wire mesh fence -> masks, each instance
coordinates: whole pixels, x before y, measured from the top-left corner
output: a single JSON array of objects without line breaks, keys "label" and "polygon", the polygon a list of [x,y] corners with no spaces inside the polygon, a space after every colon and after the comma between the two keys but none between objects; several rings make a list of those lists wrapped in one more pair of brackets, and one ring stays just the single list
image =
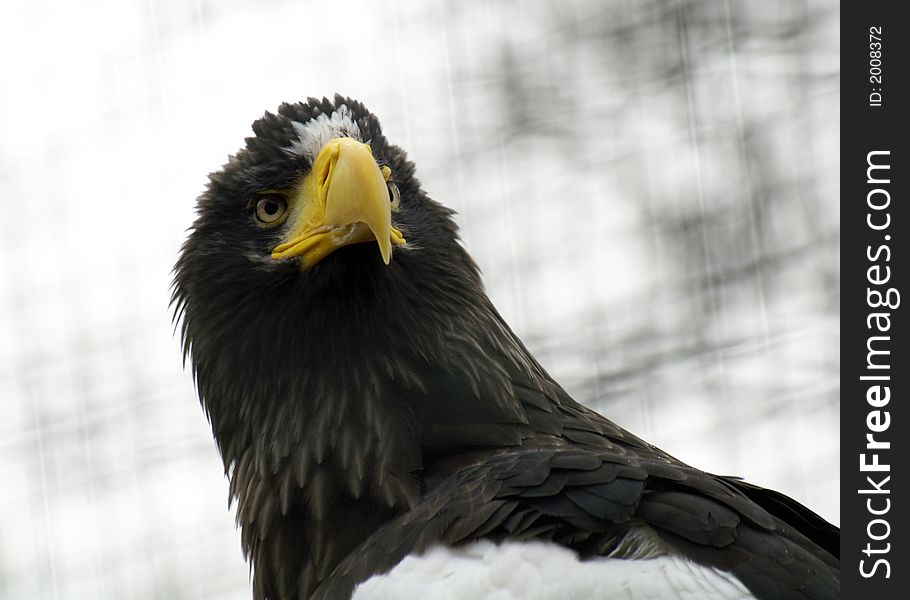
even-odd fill
[{"label": "wire mesh fence", "polygon": [[379,116],[390,139],[407,149],[427,192],[458,211],[463,240],[482,268],[489,295],[539,360],[576,398],[685,461],[714,472],[739,475],[794,496],[836,523],[838,512],[838,6],[820,1],[402,2],[302,3],[283,1],[118,2],[99,0],[84,3],[8,2],[0,9],[0,203],[0,281],[0,598],[246,598],[250,593],[217,453],[180,357],[168,308],[169,272],[207,174],[239,147],[253,119],[282,101],[340,92],[359,98]]}]

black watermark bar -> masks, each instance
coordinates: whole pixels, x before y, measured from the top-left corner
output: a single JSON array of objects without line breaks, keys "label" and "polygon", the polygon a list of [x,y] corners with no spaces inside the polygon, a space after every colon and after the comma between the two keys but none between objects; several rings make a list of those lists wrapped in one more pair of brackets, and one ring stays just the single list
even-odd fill
[{"label": "black watermark bar", "polygon": [[846,0],[841,7],[841,210],[842,230],[841,253],[841,530],[842,597],[884,600],[910,598],[910,496],[910,425],[910,412],[905,408],[910,399],[910,366],[906,354],[910,334],[907,327],[910,298],[907,252],[910,223],[908,188],[908,129],[906,123],[910,107],[907,89],[910,23],[897,17],[904,3],[881,0]]}]

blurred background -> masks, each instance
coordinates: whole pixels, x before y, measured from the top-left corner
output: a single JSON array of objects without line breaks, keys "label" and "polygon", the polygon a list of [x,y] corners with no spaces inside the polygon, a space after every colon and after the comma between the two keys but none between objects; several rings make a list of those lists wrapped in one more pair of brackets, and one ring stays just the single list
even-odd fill
[{"label": "blurred background", "polygon": [[0,14],[0,499],[0,599],[249,598],[248,571],[242,559],[219,458],[181,358],[168,307],[170,271],[208,174],[240,147],[252,121],[281,102],[341,92],[361,100],[380,117],[388,137],[409,151],[427,192],[458,210],[464,243],[478,261],[495,304],[544,365],[575,397],[688,463],[781,490],[838,523],[838,278],[839,6],[818,0],[540,1],[400,1],[86,0],[82,2],[4,0]]}]

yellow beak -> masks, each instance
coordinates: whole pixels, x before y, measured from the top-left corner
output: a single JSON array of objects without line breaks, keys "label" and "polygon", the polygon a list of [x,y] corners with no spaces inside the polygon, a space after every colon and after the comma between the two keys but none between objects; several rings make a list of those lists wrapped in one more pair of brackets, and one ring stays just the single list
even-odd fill
[{"label": "yellow beak", "polygon": [[282,259],[299,256],[303,271],[311,268],[333,251],[350,244],[377,241],[384,264],[390,263],[393,245],[406,243],[400,231],[391,225],[391,205],[386,179],[390,172],[386,168],[384,174],[375,161],[369,146],[350,137],[331,139],[320,151],[312,168],[289,199],[291,233],[290,238],[273,248],[272,259]]}]

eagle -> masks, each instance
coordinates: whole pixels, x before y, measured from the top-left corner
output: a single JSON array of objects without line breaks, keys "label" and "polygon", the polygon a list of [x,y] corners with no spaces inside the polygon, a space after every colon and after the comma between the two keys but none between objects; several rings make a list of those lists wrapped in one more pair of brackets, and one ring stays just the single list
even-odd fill
[{"label": "eagle", "polygon": [[[833,599],[839,596],[839,529],[784,494],[691,467],[574,400],[531,355],[485,294],[478,268],[460,242],[453,211],[425,194],[404,151],[386,139],[376,116],[357,100],[338,96],[284,104],[255,122],[243,148],[210,176],[175,267],[172,300],[185,362],[190,361],[198,395],[222,458],[256,600],[376,598],[469,598],[494,596],[497,584],[519,586],[510,598],[680,598]],[[464,591],[449,589],[461,566],[469,582]]]}]

